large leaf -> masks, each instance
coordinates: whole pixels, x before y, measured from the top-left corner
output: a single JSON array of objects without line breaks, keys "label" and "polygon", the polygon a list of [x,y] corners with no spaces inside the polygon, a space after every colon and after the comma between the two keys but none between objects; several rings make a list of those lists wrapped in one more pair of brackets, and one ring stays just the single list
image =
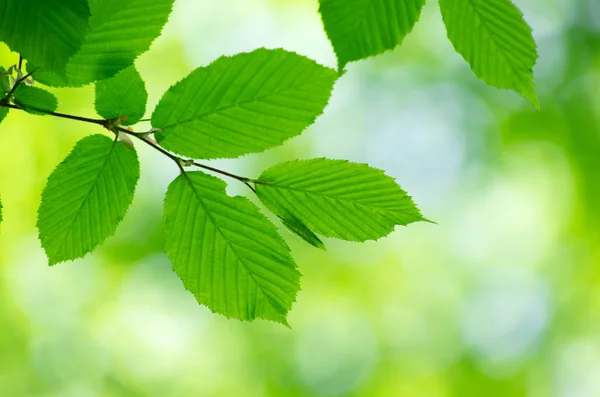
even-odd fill
[{"label": "large leaf", "polygon": [[45,84],[56,86],[79,86],[112,77],[120,71],[132,65],[137,57],[148,50],[151,44],[160,34],[170,14],[174,0],[96,0],[90,2],[91,14],[90,25],[81,49],[70,59],[67,65],[66,75],[59,75],[47,73],[43,70],[35,74],[36,79]]},{"label": "large leaf", "polygon": [[526,23],[520,10],[509,0],[440,0],[440,6],[449,37],[455,48],[471,66],[474,73],[486,83],[495,87],[515,90],[527,98],[538,108],[539,105],[533,82],[533,69],[538,57],[531,29]]},{"label": "large leaf", "polygon": [[339,69],[343,69],[347,63],[379,54],[385,51],[393,49],[400,44],[418,20],[425,0],[320,0],[320,11],[326,33],[332,43],[338,59]]},{"label": "large leaf", "polygon": [[102,135],[93,135],[80,140],[69,155],[51,174],[42,195],[42,200],[38,215],[39,237],[48,256],[50,265],[82,257],[93,250],[114,233],[119,223],[124,217],[133,198],[134,192],[139,176],[139,162],[135,151],[128,148],[125,144]]},{"label": "large leaf", "polygon": [[81,47],[88,24],[90,11],[86,0],[1,0],[0,5],[0,41],[6,42],[12,51],[18,52],[29,61],[57,73],[64,72],[68,59]]},{"label": "large leaf", "polygon": [[124,118],[123,125],[132,125],[138,122],[143,116],[145,112],[148,96],[144,82],[134,66],[130,66],[113,77],[96,83],[95,109],[98,114],[105,119]]},{"label": "large leaf", "polygon": [[291,214],[310,229],[324,236],[353,241],[375,240],[390,233],[396,225],[406,225],[424,219],[410,197],[397,184],[394,179],[387,176],[382,171],[363,164],[350,163],[346,161],[325,159],[300,160],[276,165],[262,174],[256,183],[257,195],[264,204],[276,214],[282,217]]},{"label": "large leaf", "polygon": [[225,183],[219,179],[200,172],[190,172],[177,177],[169,187],[165,201],[166,250],[173,264],[173,268],[182,280],[185,287],[194,294],[199,303],[207,306],[214,312],[233,318],[244,320],[262,318],[286,324],[286,314],[290,309],[298,291],[300,275],[286,245],[273,224],[268,221],[250,201],[242,197],[228,197],[225,192]]},{"label": "large leaf", "polygon": [[37,115],[45,115],[56,110],[58,102],[56,97],[51,93],[41,88],[29,86],[22,82],[15,91],[14,96],[14,103],[29,113]]},{"label": "large leaf", "polygon": [[232,57],[221,57],[209,66],[197,69],[166,92],[152,115],[152,127],[162,130],[155,135],[159,144],[170,151],[189,157],[206,159],[221,158],[232,158],[278,146],[288,139],[298,135],[320,115],[328,102],[337,74],[331,69],[324,67],[305,57],[279,49],[275,50],[259,49],[249,53],[238,54]]}]

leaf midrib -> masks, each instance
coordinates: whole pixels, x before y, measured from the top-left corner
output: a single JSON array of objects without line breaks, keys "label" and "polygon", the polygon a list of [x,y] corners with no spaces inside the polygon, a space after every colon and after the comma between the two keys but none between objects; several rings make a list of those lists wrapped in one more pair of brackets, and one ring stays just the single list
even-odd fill
[{"label": "leaf midrib", "polygon": [[212,110],[197,114],[193,116],[159,128],[165,130],[184,124],[212,116],[223,111],[240,107],[240,106],[262,101],[267,98],[296,91],[300,88],[326,80],[327,76],[322,76],[307,83],[294,86],[290,86],[280,90],[276,90],[266,94],[252,97],[247,100],[236,102],[232,104],[222,106]]},{"label": "leaf midrib", "polygon": [[[367,204],[362,203],[348,199],[335,196],[321,192],[284,185],[281,185],[271,182],[259,180],[259,185],[269,186],[277,190],[297,191],[309,195],[319,196],[328,198],[333,200],[347,203],[353,205],[364,207],[377,213],[394,214],[395,211],[388,209],[375,206],[372,207]],[[406,195],[402,198],[407,198],[411,200],[410,196]]]}]

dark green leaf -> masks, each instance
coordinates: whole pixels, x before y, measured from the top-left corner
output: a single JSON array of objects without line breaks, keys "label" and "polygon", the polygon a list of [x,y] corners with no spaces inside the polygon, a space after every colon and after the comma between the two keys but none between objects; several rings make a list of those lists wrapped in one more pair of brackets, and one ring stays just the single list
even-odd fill
[{"label": "dark green leaf", "polygon": [[112,77],[120,71],[132,65],[137,57],[148,50],[151,44],[160,34],[170,14],[174,0],[103,0],[90,3],[91,12],[90,25],[81,49],[68,61],[66,76],[47,73],[43,70],[36,74],[36,79],[45,84],[55,86],[80,86]]},{"label": "dark green leaf", "polygon": [[166,149],[184,156],[206,159],[221,158],[232,158],[278,146],[288,139],[298,135],[320,115],[327,103],[337,77],[334,71],[300,55],[282,50],[259,49],[250,53],[239,54],[232,57],[222,57],[206,67],[199,68],[167,91],[152,115],[152,126],[163,131],[156,133],[156,140]]},{"label": "dark green leaf", "polygon": [[42,200],[38,215],[39,237],[49,259],[51,265],[85,256],[108,238],[113,235],[119,223],[125,215],[132,200],[139,175],[139,165],[136,153],[121,142],[116,142],[103,135],[94,135],[82,139],[68,156],[51,174],[42,195]]},{"label": "dark green leaf", "polygon": [[7,43],[11,50],[19,53],[29,61],[57,73],[64,72],[68,60],[81,47],[88,24],[90,11],[86,0],[1,0],[0,5],[0,41]]},{"label": "dark green leaf", "polygon": [[173,264],[173,268],[182,280],[186,288],[193,293],[199,303],[207,306],[214,312],[242,320],[261,318],[287,324],[286,317],[298,292],[300,275],[286,245],[273,224],[268,221],[250,201],[242,197],[228,197],[225,192],[226,184],[219,179],[199,172],[190,172],[177,177],[169,187],[165,201],[166,250]]},{"label": "dark green leaf", "polygon": [[37,115],[43,115],[55,111],[57,107],[57,99],[53,94],[41,88],[29,86],[22,82],[15,91],[14,96],[14,103],[28,112]]},{"label": "dark green leaf", "polygon": [[132,125],[138,122],[143,116],[145,112],[148,96],[144,82],[134,66],[130,66],[113,77],[96,83],[96,91],[95,107],[98,114],[105,119],[125,118],[123,125]]},{"label": "dark green leaf", "polygon": [[375,240],[392,232],[396,225],[407,225],[413,222],[425,220],[410,197],[396,183],[393,178],[388,177],[381,171],[362,164],[351,163],[341,160],[314,159],[294,161],[277,165],[266,171],[261,175],[256,184],[257,195],[263,203],[277,215],[291,214],[311,230],[324,236],[353,241]]},{"label": "dark green leaf", "polygon": [[5,107],[0,107],[0,124],[5,119],[9,112],[9,109]]},{"label": "dark green leaf", "polygon": [[360,60],[393,49],[400,44],[418,20],[425,0],[320,0],[320,11],[326,32],[333,46],[337,56],[340,72],[348,62]]},{"label": "dark green leaf", "polygon": [[533,69],[538,57],[531,29],[526,23],[520,10],[509,0],[440,0],[440,6],[449,37],[455,48],[471,66],[474,73],[486,83],[495,87],[515,90],[531,101],[535,106],[540,107],[533,82]]}]

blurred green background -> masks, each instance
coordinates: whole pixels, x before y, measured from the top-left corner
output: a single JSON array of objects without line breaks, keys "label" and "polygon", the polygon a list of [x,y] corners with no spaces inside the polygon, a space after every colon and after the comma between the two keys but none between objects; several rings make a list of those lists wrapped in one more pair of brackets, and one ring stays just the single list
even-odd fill
[{"label": "blurred green background", "polygon": [[[275,150],[230,161],[214,161],[215,165],[253,178],[271,164],[290,159],[324,156],[368,163],[385,170],[413,195],[425,215],[439,224],[412,224],[375,243],[356,244],[327,240],[328,252],[319,251],[286,234],[302,273],[302,290],[289,318],[292,330],[267,322],[241,323],[212,314],[184,290],[163,252],[161,205],[166,187],[178,171],[170,161],[139,145],[143,171],[133,207],[113,238],[86,259],[49,268],[35,231],[36,213],[45,179],[82,136],[102,131],[86,124],[12,111],[0,128],[0,185],[5,217],[0,238],[0,397],[43,396],[416,396],[420,397],[521,396],[600,397],[600,4],[598,0],[516,0],[533,28],[541,56],[535,72],[542,108],[539,112],[516,94],[489,88],[475,78],[447,41],[436,1],[430,1],[416,29],[398,50],[351,66],[338,84],[325,114],[304,135]],[[162,37],[136,62],[151,94],[148,114],[166,89],[195,68],[220,56],[262,47],[285,47],[335,67],[335,58],[321,26],[315,0],[179,0]],[[59,111],[93,117],[93,88],[55,90],[61,102]],[[9,66],[18,59],[0,44],[0,65]],[[248,194],[244,187],[231,183],[230,194]]]}]

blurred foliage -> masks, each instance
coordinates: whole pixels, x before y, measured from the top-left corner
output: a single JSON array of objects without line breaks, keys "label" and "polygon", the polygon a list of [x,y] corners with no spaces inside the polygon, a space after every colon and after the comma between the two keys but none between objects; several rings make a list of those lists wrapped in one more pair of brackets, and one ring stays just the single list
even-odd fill
[{"label": "blurred foliage", "polygon": [[[34,229],[39,196],[46,178],[79,138],[96,131],[94,126],[12,112],[0,127],[0,182],[5,216],[0,243],[0,396],[401,396],[438,397],[501,396],[600,396],[600,135],[600,6],[596,0],[517,0],[533,28],[541,56],[536,70],[541,112],[513,93],[490,89],[471,75],[468,67],[447,43],[435,1],[427,6],[421,22],[399,50],[352,67],[338,85],[326,114],[302,136],[277,149],[238,161],[217,161],[220,166],[255,177],[270,164],[298,157],[327,156],[368,162],[394,176],[438,225],[423,224],[401,229],[377,242],[353,245],[328,239],[328,252],[316,249],[287,234],[303,276],[302,291],[290,317],[291,331],[268,322],[242,323],[212,315],[183,290],[163,251],[161,204],[166,186],[178,171],[146,149],[141,149],[143,176],[132,208],[117,234],[100,251],[80,261],[49,268]],[[149,109],[180,76],[220,55],[266,46],[297,50],[333,67],[335,60],[320,24],[314,0],[229,0],[218,2],[179,1],[163,36],[137,63],[150,91]],[[93,88],[57,90],[61,111],[93,117]],[[0,45],[0,66],[9,66],[17,57]],[[245,191],[231,185],[232,194]]]}]

